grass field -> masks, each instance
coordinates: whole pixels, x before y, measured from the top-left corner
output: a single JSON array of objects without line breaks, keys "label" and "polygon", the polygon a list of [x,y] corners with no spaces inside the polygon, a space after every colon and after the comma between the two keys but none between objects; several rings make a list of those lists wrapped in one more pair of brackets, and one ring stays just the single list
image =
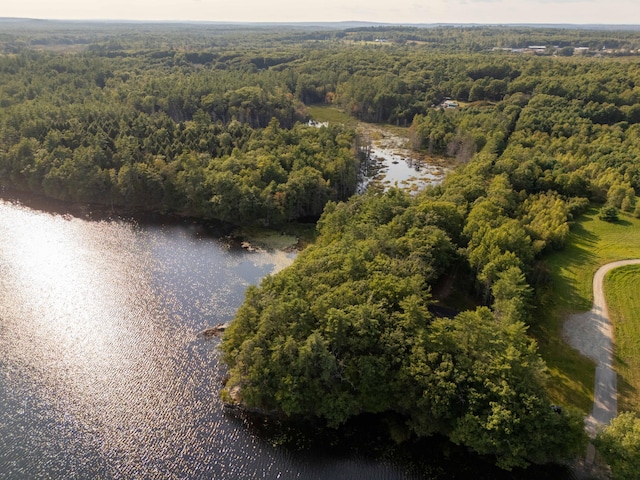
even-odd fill
[{"label": "grass field", "polygon": [[640,295],[640,266],[636,265],[619,268],[610,272],[605,279],[604,288],[610,317],[614,327],[616,350],[615,354],[618,377],[618,411],[631,411],[640,412]]},{"label": "grass field", "polygon": [[387,131],[390,133],[403,137],[408,137],[410,128],[387,124],[369,124],[362,122],[351,116],[334,106],[330,105],[311,105],[307,107],[307,111],[312,119],[319,122],[326,122],[345,125],[355,129],[366,126],[371,127],[372,125],[379,129]]},{"label": "grass field", "polygon": [[311,105],[306,108],[308,113],[313,120],[320,122],[326,122],[344,124],[355,128],[357,121],[356,119],[334,107],[327,105]]},{"label": "grass field", "polygon": [[561,334],[563,321],[569,313],[590,310],[592,302],[592,282],[594,274],[599,267],[612,261],[633,258],[640,258],[640,220],[621,212],[619,222],[609,223],[597,219],[598,209],[592,208],[574,223],[565,249],[547,258],[547,262],[551,272],[551,285],[541,296],[542,307],[536,315],[537,319],[530,331],[539,342],[541,354],[548,364],[551,375],[550,390],[554,401],[563,404],[575,405],[586,413],[591,410],[593,398],[594,364],[569,347],[562,339]]}]

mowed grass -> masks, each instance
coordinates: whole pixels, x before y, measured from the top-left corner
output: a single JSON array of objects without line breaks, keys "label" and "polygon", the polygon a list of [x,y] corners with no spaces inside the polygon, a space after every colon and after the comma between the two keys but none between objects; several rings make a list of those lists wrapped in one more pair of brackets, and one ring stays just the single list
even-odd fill
[{"label": "mowed grass", "polygon": [[604,288],[609,314],[614,327],[616,368],[618,373],[618,411],[631,411],[640,412],[640,269],[640,265],[635,265],[618,268],[610,272],[605,279]]},{"label": "mowed grass", "polygon": [[600,266],[613,261],[640,257],[640,220],[621,212],[619,222],[611,223],[598,220],[598,208],[591,208],[588,212],[580,217],[572,226],[565,249],[547,258],[551,279],[550,286],[541,295],[541,308],[536,314],[536,320],[531,329],[532,335],[538,340],[541,354],[547,363],[551,376],[549,386],[550,394],[555,402],[566,405],[574,405],[587,414],[592,409],[595,368],[594,363],[571,348],[562,340],[562,325],[568,314],[590,310],[593,301],[592,288],[593,276]]}]

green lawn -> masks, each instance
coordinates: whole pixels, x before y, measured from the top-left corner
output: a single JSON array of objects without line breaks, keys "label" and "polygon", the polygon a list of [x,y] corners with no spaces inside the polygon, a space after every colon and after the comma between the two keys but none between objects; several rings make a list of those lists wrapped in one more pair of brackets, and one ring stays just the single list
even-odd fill
[{"label": "green lawn", "polygon": [[619,222],[609,223],[597,219],[598,210],[594,207],[574,223],[565,249],[546,258],[551,274],[551,285],[541,296],[542,306],[530,331],[539,342],[541,354],[548,364],[551,376],[549,389],[555,402],[563,404],[575,405],[586,413],[591,410],[593,397],[594,363],[583,357],[564,343],[561,336],[562,322],[569,313],[590,310],[592,302],[592,282],[593,276],[599,267],[612,261],[633,258],[640,258],[640,220],[621,212]]},{"label": "green lawn", "polygon": [[640,290],[640,265],[621,267],[612,271],[606,276],[604,286],[610,318],[614,326],[614,331],[616,347],[616,365],[618,373],[618,405],[619,411],[631,411],[640,412],[640,298],[638,294]]}]

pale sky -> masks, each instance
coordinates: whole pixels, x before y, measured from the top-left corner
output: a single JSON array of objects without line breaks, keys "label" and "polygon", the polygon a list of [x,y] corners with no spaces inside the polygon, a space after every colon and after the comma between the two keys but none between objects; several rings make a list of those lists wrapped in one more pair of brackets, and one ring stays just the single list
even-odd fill
[{"label": "pale sky", "polygon": [[315,0],[82,0],[1,0],[0,17],[19,17],[57,19],[172,20],[263,22],[363,21],[398,23],[513,23],[640,24],[640,0]]}]

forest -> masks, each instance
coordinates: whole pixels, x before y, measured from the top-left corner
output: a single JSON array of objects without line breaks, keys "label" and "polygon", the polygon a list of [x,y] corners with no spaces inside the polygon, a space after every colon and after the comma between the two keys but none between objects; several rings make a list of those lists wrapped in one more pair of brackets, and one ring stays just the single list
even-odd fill
[{"label": "forest", "polygon": [[[495,27],[439,28],[392,27],[337,29],[267,26],[246,30],[215,26],[148,26],[141,30],[121,25],[9,25],[0,36],[0,186],[67,201],[153,210],[238,224],[278,227],[301,221],[317,222],[318,239],[299,254],[293,266],[253,287],[220,344],[230,371],[224,398],[262,412],[292,418],[319,418],[331,429],[360,414],[393,414],[400,419],[403,439],[440,434],[494,460],[503,469],[572,459],[585,449],[582,413],[571,405],[555,406],[546,386],[548,373],[529,328],[536,325],[541,292],[550,285],[546,256],[563,249],[573,221],[594,204],[611,220],[621,211],[640,216],[636,196],[640,191],[640,32]],[[399,189],[355,195],[366,158],[357,132],[343,125],[310,126],[307,105],[330,105],[363,122],[387,124],[406,129],[411,148],[437,157],[454,169],[441,184],[414,194]],[[435,316],[432,307],[446,284],[458,293],[441,300],[456,313],[452,318]],[[459,109],[440,108],[447,99],[459,102]],[[546,45],[543,52],[526,51],[529,45]]]}]

